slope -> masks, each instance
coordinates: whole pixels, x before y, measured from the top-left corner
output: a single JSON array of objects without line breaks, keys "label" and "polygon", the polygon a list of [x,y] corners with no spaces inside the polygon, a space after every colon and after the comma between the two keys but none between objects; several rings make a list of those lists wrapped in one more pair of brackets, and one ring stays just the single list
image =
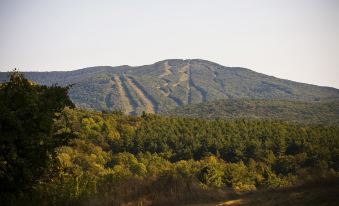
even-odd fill
[{"label": "slope", "polygon": [[339,124],[339,101],[323,102],[306,102],[282,100],[247,99],[226,99],[224,100],[217,100],[215,101],[178,107],[172,110],[163,113],[163,114],[173,116],[183,116],[197,118],[208,118],[206,119],[221,118],[231,119],[238,118],[265,119],[272,119],[308,123],[333,124]]},{"label": "slope", "polygon": [[[174,59],[162,61],[149,65],[135,67],[127,66],[112,67],[108,66],[102,66],[64,72],[24,72],[27,78],[40,84],[50,85],[54,84],[65,85],[73,85],[70,91],[70,96],[73,102],[79,107],[97,110],[121,110],[127,113],[135,114],[144,111],[154,113],[170,110],[177,106],[205,102],[222,99],[237,98],[274,99],[308,101],[324,101],[339,100],[339,90],[334,88],[311,85],[280,79],[255,72],[249,69],[234,67],[227,67],[208,61],[197,59],[188,60]],[[0,81],[6,81],[9,73],[3,72],[0,75]],[[115,75],[119,75],[121,82],[116,82]],[[126,94],[128,98],[130,106],[126,105]],[[121,93],[123,87],[125,95]],[[132,84],[127,83],[130,79]]]}]

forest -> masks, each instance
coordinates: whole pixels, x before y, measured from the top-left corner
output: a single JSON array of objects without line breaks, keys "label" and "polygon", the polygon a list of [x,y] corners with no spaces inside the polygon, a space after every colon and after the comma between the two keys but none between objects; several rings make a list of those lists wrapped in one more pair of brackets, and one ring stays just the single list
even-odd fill
[{"label": "forest", "polygon": [[241,118],[252,119],[263,119],[280,120],[290,122],[296,122],[310,124],[339,125],[339,101],[309,102],[284,100],[270,99],[224,99],[220,100],[207,102],[197,104],[193,104],[175,108],[175,109],[163,112],[160,114],[172,116],[182,116],[194,118],[215,119],[219,118],[228,119],[237,119]]},{"label": "forest", "polygon": [[[1,191],[0,200],[3,205],[174,205],[222,200],[241,194],[249,194],[255,191],[277,190],[315,182],[319,185],[330,182],[338,184],[339,166],[339,124],[311,124],[265,119],[211,119],[165,116],[144,113],[139,116],[126,115],[119,111],[90,111],[76,108],[67,95],[69,87],[49,86],[42,86],[28,80],[19,72],[12,72],[10,80],[0,85],[0,181]],[[321,200],[334,205],[336,200],[332,196]]]}]

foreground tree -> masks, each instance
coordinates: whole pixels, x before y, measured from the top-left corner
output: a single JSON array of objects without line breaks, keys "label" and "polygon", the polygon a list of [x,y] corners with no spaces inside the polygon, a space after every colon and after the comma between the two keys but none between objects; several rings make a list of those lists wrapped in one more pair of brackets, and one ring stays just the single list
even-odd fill
[{"label": "foreground tree", "polygon": [[10,81],[0,85],[0,184],[1,190],[0,201],[4,203],[16,198],[26,192],[31,190],[34,185],[48,167],[53,160],[54,152],[55,148],[65,144],[71,135],[65,133],[53,134],[53,122],[56,117],[56,113],[61,111],[65,106],[74,107],[68,96],[68,87],[51,86],[51,87],[38,85],[29,81],[19,72],[13,71],[10,76]]}]

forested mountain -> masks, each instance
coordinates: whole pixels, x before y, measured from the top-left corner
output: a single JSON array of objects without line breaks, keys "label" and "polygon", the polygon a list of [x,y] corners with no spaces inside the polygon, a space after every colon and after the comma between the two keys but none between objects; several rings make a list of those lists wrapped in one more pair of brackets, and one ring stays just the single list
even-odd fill
[{"label": "forested mountain", "polygon": [[[172,109],[177,106],[192,104],[221,99],[240,98],[277,99],[309,101],[318,101],[339,100],[339,90],[337,89],[306,84],[280,79],[255,72],[248,69],[236,67],[227,67],[211,62],[197,59],[189,60],[172,59],[158,62],[154,64],[136,67],[126,66],[113,67],[105,66],[87,68],[73,71],[61,72],[26,72],[25,76],[29,79],[40,84],[50,85],[55,84],[63,86],[73,84],[69,94],[72,100],[78,107],[87,108],[98,110],[121,110],[129,114],[140,113],[143,111],[150,113],[159,112]],[[0,81],[5,81],[8,77],[8,73],[0,73]]]},{"label": "forested mountain", "polygon": [[[9,81],[0,85],[0,205],[161,205],[182,205],[186,203],[201,203],[221,200],[226,201],[236,198],[250,205],[257,202],[269,205],[286,205],[286,200],[295,201],[300,205],[335,205],[338,201],[339,163],[339,125],[317,125],[286,122],[276,120],[226,119],[217,119],[213,120],[181,117],[171,117],[145,113],[139,116],[126,115],[118,111],[104,111],[100,112],[76,109],[67,94],[68,87],[50,86],[42,86],[27,80],[19,72],[13,72]],[[266,198],[268,193],[272,194],[274,200]]]},{"label": "forested mountain", "polygon": [[275,100],[253,99],[225,99],[202,103],[183,106],[163,113],[163,114],[173,116],[181,116],[197,118],[204,118],[211,119],[215,118],[234,119],[240,118],[261,119],[272,119],[305,123],[324,124],[339,124],[339,101],[321,102],[305,102],[285,100]]}]

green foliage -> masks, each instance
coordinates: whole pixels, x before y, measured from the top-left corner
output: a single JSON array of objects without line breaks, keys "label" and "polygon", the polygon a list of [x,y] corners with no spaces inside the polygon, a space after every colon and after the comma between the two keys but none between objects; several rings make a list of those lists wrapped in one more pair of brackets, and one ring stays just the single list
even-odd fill
[{"label": "green foliage", "polygon": [[248,167],[241,161],[238,163],[233,163],[227,164],[225,169],[224,172],[224,180],[226,184],[232,187],[236,190],[241,191],[248,191],[256,189],[256,171],[254,170],[250,171]]},{"label": "green foliage", "polygon": [[[293,185],[300,181],[309,179],[317,173],[326,176],[330,174],[337,174],[338,159],[334,151],[338,151],[339,140],[337,134],[339,130],[338,126],[316,126],[265,120],[210,120],[164,117],[149,114],[145,114],[141,117],[134,117],[117,114],[91,112],[80,110],[73,110],[66,108],[60,115],[56,125],[77,134],[78,139],[73,140],[66,146],[57,148],[60,175],[51,182],[45,182],[39,190],[46,196],[50,196],[65,202],[81,200],[104,194],[118,194],[119,185],[132,181],[136,181],[140,184],[151,184],[151,188],[161,190],[173,181],[174,191],[182,191],[182,187],[190,189],[194,182],[200,182],[200,187],[219,188],[230,187],[239,192],[255,190],[259,188],[269,188],[284,187]],[[142,190],[149,191],[141,186],[134,186],[136,191]]]},{"label": "green foliage", "polygon": [[116,169],[118,166],[118,172],[120,171],[126,174],[129,174],[139,176],[145,176],[147,172],[146,166],[142,163],[138,161],[136,157],[132,154],[128,153],[118,153],[117,155],[113,156],[111,163],[110,163],[113,167],[113,171],[114,173]]},{"label": "green foliage", "polygon": [[0,172],[1,200],[5,202],[15,197],[20,197],[22,192],[31,191],[33,186],[42,176],[48,167],[53,163],[54,149],[65,144],[72,135],[70,132],[56,132],[54,129],[54,122],[58,117],[54,114],[60,111],[66,106],[74,106],[67,95],[68,87],[64,88],[56,86],[49,87],[37,85],[25,79],[21,73],[15,71],[11,73],[9,82],[0,85]]},{"label": "green foliage", "polygon": [[220,187],[223,185],[223,181],[222,180],[223,176],[223,172],[214,166],[213,165],[209,165],[204,167],[203,167],[199,173],[198,174],[198,178],[202,183],[213,186]]},{"label": "green foliage", "polygon": [[249,119],[273,119],[294,122],[317,124],[339,124],[339,101],[321,102],[304,102],[298,101],[276,100],[268,100],[262,99],[258,100],[254,99],[223,99],[225,100],[220,100],[184,106],[175,108],[175,109],[163,112],[163,114],[173,116],[182,116],[194,118],[217,119],[215,118],[234,119],[238,119],[242,118]]}]

